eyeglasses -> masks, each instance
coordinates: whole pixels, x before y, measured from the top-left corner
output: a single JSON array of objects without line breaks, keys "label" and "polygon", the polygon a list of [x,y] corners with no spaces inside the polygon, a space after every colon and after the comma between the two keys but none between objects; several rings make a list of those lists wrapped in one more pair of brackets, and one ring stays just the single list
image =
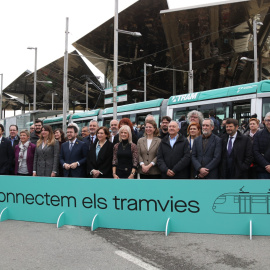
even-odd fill
[{"label": "eyeglasses", "polygon": [[266,119],[263,121],[267,122],[270,122],[270,119]]}]

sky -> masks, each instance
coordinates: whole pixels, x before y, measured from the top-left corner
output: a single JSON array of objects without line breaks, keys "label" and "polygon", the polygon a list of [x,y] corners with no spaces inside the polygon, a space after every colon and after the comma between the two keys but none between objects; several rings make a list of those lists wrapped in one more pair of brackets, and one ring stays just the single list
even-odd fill
[{"label": "sky", "polygon": [[[34,50],[27,50],[27,47],[37,47],[37,70],[63,56],[65,48],[65,37],[66,17],[69,17],[69,28],[68,47],[69,53],[75,49],[71,44],[114,16],[115,8],[115,0],[48,0],[44,1],[38,0],[30,0],[26,1],[18,0],[6,0],[1,2],[0,31],[1,40],[0,45],[0,74],[3,73],[3,89],[12,82],[26,70],[34,71]],[[169,0],[169,8],[176,8],[201,4],[203,0],[191,0],[187,1],[179,0]],[[136,2],[136,0],[118,0],[119,12]],[[96,76],[102,75],[95,67],[89,66]],[[205,0],[204,4],[217,2],[216,0]],[[219,0],[218,2],[225,2],[223,0]],[[143,2],[149,0],[139,0]]]}]

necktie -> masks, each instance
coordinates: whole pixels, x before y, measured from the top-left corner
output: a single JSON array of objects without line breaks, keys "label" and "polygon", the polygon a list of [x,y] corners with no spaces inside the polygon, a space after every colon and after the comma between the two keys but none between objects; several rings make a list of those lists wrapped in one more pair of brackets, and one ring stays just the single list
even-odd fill
[{"label": "necktie", "polygon": [[230,155],[232,151],[232,147],[233,149],[232,145],[232,141],[233,137],[230,137],[228,147],[228,154]]},{"label": "necktie", "polygon": [[93,144],[93,136],[91,136],[91,144]]},{"label": "necktie", "polygon": [[70,152],[71,151],[73,147],[73,143],[71,141],[69,148]]}]

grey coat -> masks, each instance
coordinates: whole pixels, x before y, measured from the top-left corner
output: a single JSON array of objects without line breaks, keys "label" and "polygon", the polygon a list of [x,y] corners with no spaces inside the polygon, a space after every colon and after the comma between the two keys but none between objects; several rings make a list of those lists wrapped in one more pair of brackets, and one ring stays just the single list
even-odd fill
[{"label": "grey coat", "polygon": [[46,144],[42,150],[42,144],[37,147],[35,152],[34,161],[33,171],[36,171],[38,177],[39,176],[51,176],[51,173],[54,172],[58,173],[59,159],[59,142],[57,141],[56,140],[54,145],[47,146]]}]

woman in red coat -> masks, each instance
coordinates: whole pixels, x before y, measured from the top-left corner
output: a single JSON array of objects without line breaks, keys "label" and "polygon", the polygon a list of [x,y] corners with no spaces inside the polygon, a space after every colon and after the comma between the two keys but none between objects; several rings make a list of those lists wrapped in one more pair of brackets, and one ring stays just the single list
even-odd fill
[{"label": "woman in red coat", "polygon": [[20,133],[20,140],[19,144],[15,146],[15,175],[17,175],[28,176],[33,174],[33,166],[34,156],[36,145],[31,143],[29,140],[30,136],[30,134],[28,130],[22,130]]}]

